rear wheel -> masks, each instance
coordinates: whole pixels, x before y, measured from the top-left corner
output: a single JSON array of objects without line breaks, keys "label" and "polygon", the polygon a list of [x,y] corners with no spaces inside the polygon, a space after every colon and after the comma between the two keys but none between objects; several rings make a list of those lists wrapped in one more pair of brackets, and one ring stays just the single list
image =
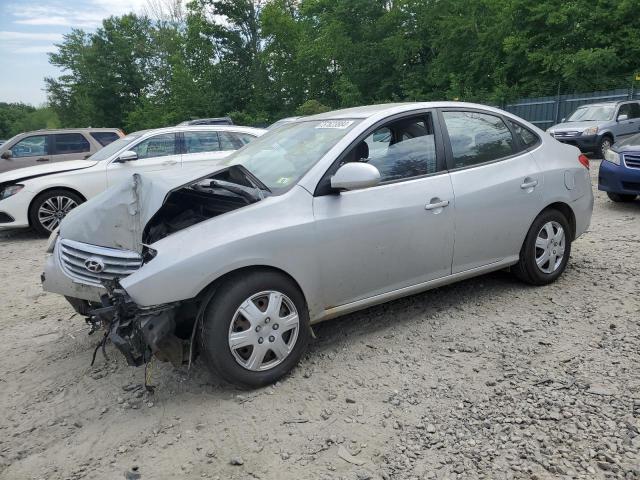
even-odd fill
[{"label": "rear wheel", "polygon": [[637,197],[637,195],[629,194],[622,194],[607,192],[607,195],[612,201],[617,202],[629,202],[634,201]]},{"label": "rear wheel", "polygon": [[520,252],[520,260],[512,270],[521,280],[534,285],[545,285],[553,282],[562,274],[566,267],[571,252],[571,233],[569,223],[564,215],[556,210],[547,210],[539,215],[534,221],[530,228]]},{"label": "rear wheel", "polygon": [[277,381],[295,366],[306,349],[310,336],[308,311],[302,294],[295,284],[285,275],[270,271],[259,271],[248,274],[235,275],[219,288],[206,311],[201,334],[201,341],[204,355],[210,368],[221,377],[231,383],[249,387],[260,387]]},{"label": "rear wheel", "polygon": [[29,212],[29,218],[31,227],[38,233],[42,235],[49,235],[54,229],[58,227],[63,218],[73,209],[85,201],[77,194],[67,190],[57,189],[45,192],[37,196],[32,203]]}]

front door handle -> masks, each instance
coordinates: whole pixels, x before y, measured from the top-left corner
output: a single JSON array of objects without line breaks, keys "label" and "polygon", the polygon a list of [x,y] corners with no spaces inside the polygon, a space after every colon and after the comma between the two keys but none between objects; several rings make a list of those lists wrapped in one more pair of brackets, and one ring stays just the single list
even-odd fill
[{"label": "front door handle", "polygon": [[35,161],[41,162],[50,161],[48,160],[50,159],[46,158],[40,157],[42,158],[39,158]]},{"label": "front door handle", "polygon": [[538,181],[534,179],[535,180],[531,180],[527,181],[527,179],[524,180],[526,181],[519,186],[523,189],[527,189],[536,187],[538,185]]},{"label": "front door handle", "polygon": [[432,199],[431,203],[425,205],[425,209],[427,210],[431,210],[440,209],[448,206],[449,204],[449,200],[439,201],[439,199]]},{"label": "front door handle", "polygon": [[178,163],[176,160],[169,160],[162,163],[163,166],[172,166]]}]

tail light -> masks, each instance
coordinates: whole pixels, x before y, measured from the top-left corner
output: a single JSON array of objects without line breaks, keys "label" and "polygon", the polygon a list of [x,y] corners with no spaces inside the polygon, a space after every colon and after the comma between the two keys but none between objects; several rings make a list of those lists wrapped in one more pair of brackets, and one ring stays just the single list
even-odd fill
[{"label": "tail light", "polygon": [[589,160],[584,154],[580,154],[578,158],[579,162],[585,167],[589,170],[590,166]]}]

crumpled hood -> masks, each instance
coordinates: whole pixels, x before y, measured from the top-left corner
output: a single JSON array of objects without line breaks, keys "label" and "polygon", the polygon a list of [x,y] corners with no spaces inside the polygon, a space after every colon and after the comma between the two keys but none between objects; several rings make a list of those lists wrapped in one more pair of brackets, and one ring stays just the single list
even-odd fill
[{"label": "crumpled hood", "polygon": [[112,187],[71,211],[60,224],[60,237],[99,246],[128,250],[142,253],[142,236],[144,228],[153,216],[162,206],[168,194],[176,189],[198,181],[228,167],[223,164],[216,169],[209,166],[178,173],[156,172],[141,174],[134,174],[126,181]]},{"label": "crumpled hood", "polygon": [[70,161],[66,161],[49,164],[38,165],[30,167],[21,168],[0,174],[0,183],[4,183],[15,182],[36,177],[75,170],[86,168],[96,165],[97,161],[83,160],[74,160]]},{"label": "crumpled hood", "polygon": [[581,132],[589,127],[596,126],[603,121],[580,121],[578,122],[566,122],[554,125],[548,129],[550,132],[563,131],[579,131]]}]

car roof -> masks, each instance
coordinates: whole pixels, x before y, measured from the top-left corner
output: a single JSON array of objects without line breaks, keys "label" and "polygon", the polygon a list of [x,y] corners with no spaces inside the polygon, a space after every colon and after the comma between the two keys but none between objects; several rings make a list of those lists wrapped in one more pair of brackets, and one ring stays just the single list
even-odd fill
[{"label": "car roof", "polygon": [[506,114],[508,113],[487,105],[464,102],[448,101],[434,101],[432,102],[415,102],[389,103],[356,107],[332,111],[315,115],[302,117],[296,121],[322,120],[345,119],[364,119],[376,116],[385,116],[420,109],[445,108],[474,108]]},{"label": "car roof", "polygon": [[261,134],[266,132],[266,130],[258,128],[235,125],[179,125],[175,126],[172,126],[153,129],[142,130],[134,132],[130,134],[143,135],[166,133],[171,133],[187,131],[226,131],[257,134]]},{"label": "car roof", "polygon": [[99,131],[110,132],[121,132],[123,131],[117,128],[97,127],[84,127],[80,128],[71,128],[49,129],[39,129],[25,132],[21,132],[19,135],[39,133],[53,134],[58,133],[88,132],[95,132]]}]

